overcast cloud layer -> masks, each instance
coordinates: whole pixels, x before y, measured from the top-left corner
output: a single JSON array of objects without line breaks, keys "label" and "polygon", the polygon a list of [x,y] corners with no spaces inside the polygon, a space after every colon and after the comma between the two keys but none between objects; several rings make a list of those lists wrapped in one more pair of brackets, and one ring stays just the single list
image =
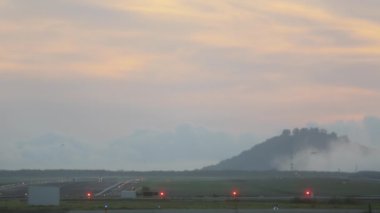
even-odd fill
[{"label": "overcast cloud layer", "polygon": [[172,0],[3,0],[0,6],[0,169],[41,168],[99,168],[148,170],[153,169],[191,169],[198,168],[231,156],[279,132],[284,128],[302,127],[311,123],[352,136],[355,142],[377,146],[379,138],[380,96],[380,1],[374,0],[270,0],[255,1],[247,0],[194,0],[190,1]]}]

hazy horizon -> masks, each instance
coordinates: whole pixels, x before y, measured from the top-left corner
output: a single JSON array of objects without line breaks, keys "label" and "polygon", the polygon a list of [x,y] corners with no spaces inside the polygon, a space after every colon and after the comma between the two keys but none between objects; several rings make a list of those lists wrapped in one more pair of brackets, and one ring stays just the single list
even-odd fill
[{"label": "hazy horizon", "polygon": [[168,170],[197,169],[231,157],[287,129],[315,126],[349,136],[352,142],[380,149],[380,1],[372,0],[262,0],[254,1],[212,0],[208,1],[160,0],[32,0],[3,0],[0,4],[0,169],[53,169]]}]

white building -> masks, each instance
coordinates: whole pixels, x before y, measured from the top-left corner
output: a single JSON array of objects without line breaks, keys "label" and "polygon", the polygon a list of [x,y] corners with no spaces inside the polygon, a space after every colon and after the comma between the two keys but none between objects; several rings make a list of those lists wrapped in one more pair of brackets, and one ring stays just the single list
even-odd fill
[{"label": "white building", "polygon": [[130,199],[136,199],[137,195],[136,197],[136,191],[129,191],[125,190],[121,192],[121,198]]}]

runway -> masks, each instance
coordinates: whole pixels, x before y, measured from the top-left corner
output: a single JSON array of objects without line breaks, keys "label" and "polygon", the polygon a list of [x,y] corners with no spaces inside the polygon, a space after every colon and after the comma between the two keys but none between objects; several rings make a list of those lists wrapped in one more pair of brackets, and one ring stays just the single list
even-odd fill
[{"label": "runway", "polygon": [[[275,213],[275,212],[282,213],[361,213],[366,212],[362,209],[280,209],[276,211],[272,209],[237,209],[239,210],[231,209],[213,209],[205,210],[197,209],[191,210],[169,209],[171,210],[161,209],[154,209],[150,210],[110,210],[104,211],[106,210],[86,211],[70,211],[70,213],[270,213],[268,212]],[[372,213],[380,213],[378,210],[373,210]]]}]

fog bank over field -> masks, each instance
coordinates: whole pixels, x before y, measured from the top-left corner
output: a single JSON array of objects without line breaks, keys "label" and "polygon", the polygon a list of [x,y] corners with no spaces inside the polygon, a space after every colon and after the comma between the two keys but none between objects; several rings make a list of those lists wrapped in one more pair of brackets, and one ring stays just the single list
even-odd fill
[{"label": "fog bank over field", "polygon": [[[173,170],[196,169],[219,162],[250,148],[259,143],[264,141],[264,136],[252,133],[234,134],[221,131],[217,131],[191,125],[182,125],[170,131],[150,130],[139,130],[124,137],[98,144],[83,141],[57,133],[46,134],[29,140],[20,141],[16,143],[2,143],[0,169],[22,169],[26,168],[43,169],[78,169],[147,170]],[[347,134],[352,143],[346,144],[334,144],[328,152],[322,152],[309,149],[298,153],[293,156],[293,163],[296,170],[337,171],[380,170],[380,158],[378,152],[379,144],[377,140],[380,128],[380,119],[372,116],[357,122],[352,121],[346,122],[336,122],[325,126],[336,130],[338,135]],[[289,170],[291,162],[289,158],[285,158],[276,162],[279,170]],[[363,147],[367,145],[368,149]]]},{"label": "fog bank over field", "polygon": [[7,151],[2,150],[3,154],[0,156],[1,162],[0,168],[7,169],[20,169],[24,168],[43,169],[57,169],[61,168],[68,169],[77,168],[81,169],[144,170],[179,170],[200,168],[207,164],[214,163],[222,159],[248,148],[259,141],[255,135],[249,133],[236,135],[218,131],[214,131],[199,127],[195,127],[190,125],[182,125],[171,131],[139,130],[125,137],[105,142],[99,145],[84,143],[69,137],[59,134],[47,134],[28,141],[23,141],[13,144],[8,144]]},{"label": "fog bank over field", "polygon": [[[3,143],[0,158],[0,169],[22,169],[26,168],[41,169],[78,169],[147,170],[173,170],[196,169],[219,162],[221,160],[226,159],[252,147],[257,144],[264,141],[264,137],[254,133],[234,134],[221,131],[217,131],[191,125],[182,125],[171,131],[149,130],[140,130],[126,136],[99,144],[94,144],[56,133],[47,134],[28,140],[20,141],[16,143]],[[351,142],[346,144],[335,144],[326,152],[322,152],[311,149],[307,149],[295,154],[293,158],[294,168],[300,170],[337,171],[380,170],[380,158],[378,152],[379,143],[377,139],[380,127],[380,119],[372,116],[357,122],[352,121],[346,122],[336,122],[325,126],[336,130],[338,135],[347,134]],[[290,158],[284,158],[277,161],[278,170],[290,170]]]},{"label": "fog bank over field", "polygon": [[[349,171],[372,170],[380,171],[380,118],[373,116],[365,116],[362,120],[356,121],[339,121],[327,124],[311,124],[308,126],[319,126],[342,135],[346,135],[352,143],[344,145],[336,144],[332,147],[330,151],[325,153],[315,152],[312,150],[305,150],[304,152],[297,154],[294,158],[294,162],[298,169],[303,170],[334,171]],[[283,163],[281,168],[288,168],[289,163]],[[370,149],[365,149],[362,145],[366,146]]]},{"label": "fog bank over field", "polygon": [[[331,146],[329,150],[325,152],[321,152],[311,149],[305,150],[294,155],[293,160],[293,166],[295,170],[308,171],[343,171],[347,172],[368,171],[380,171],[380,151],[376,149],[364,147],[357,144],[348,143],[346,144],[335,144]],[[288,159],[279,162],[279,166],[280,170],[289,170],[289,166],[292,160]]]},{"label": "fog bank over field", "polygon": [[268,139],[261,143],[256,145],[249,149],[245,150],[239,154],[223,160],[217,164],[205,167],[204,170],[234,170],[257,171],[277,170],[312,171],[336,171],[355,172],[361,170],[373,170],[380,171],[380,164],[378,163],[380,159],[380,154],[379,150],[352,142],[347,136],[340,136],[333,132],[330,133],[323,129],[315,128],[296,128],[292,130],[287,129],[283,130],[282,134]]}]

